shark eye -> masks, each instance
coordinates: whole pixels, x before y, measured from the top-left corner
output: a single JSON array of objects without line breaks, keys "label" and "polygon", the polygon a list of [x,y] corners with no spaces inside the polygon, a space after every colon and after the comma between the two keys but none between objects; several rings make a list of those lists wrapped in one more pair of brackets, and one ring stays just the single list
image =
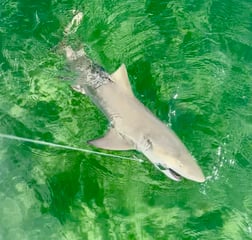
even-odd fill
[{"label": "shark eye", "polygon": [[141,140],[141,145],[140,143],[142,151],[148,151],[152,149],[153,145],[151,139],[148,138],[148,136],[143,136],[143,138]]}]

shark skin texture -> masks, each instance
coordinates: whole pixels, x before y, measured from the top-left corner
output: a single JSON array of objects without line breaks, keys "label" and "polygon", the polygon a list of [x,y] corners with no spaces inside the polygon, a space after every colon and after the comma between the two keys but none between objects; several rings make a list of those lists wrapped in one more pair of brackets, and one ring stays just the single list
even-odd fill
[{"label": "shark skin texture", "polygon": [[204,182],[205,178],[203,173],[196,161],[184,145],[172,130],[163,123],[146,108],[134,95],[129,82],[126,66],[123,63],[114,73],[109,74],[99,66],[93,63],[86,55],[83,49],[75,51],[69,46],[65,46],[64,51],[71,70],[77,73],[76,80],[72,87],[75,90],[90,97],[93,102],[97,105],[110,121],[110,128],[106,135],[98,139],[91,140],[88,143],[98,148],[113,150],[137,150],[146,156],[154,166],[168,177],[176,181],[179,181],[184,178],[197,182]]}]

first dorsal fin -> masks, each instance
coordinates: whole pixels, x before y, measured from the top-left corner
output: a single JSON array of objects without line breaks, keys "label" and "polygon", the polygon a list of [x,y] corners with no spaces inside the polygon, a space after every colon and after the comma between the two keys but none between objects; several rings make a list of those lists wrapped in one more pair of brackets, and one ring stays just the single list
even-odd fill
[{"label": "first dorsal fin", "polygon": [[125,64],[122,64],[115,72],[111,74],[111,76],[112,80],[118,84],[127,94],[134,96],[134,95],[131,88],[128,76],[127,70]]}]

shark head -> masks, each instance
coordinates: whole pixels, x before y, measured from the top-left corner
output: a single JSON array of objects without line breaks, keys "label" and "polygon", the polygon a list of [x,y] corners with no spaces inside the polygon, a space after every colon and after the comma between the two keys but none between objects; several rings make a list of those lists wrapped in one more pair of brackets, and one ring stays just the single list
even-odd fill
[{"label": "shark head", "polygon": [[165,174],[168,177],[176,181],[180,181],[183,178],[198,182],[204,182],[205,180],[204,174],[194,158],[189,152],[183,144],[174,133],[169,129],[166,137],[164,131],[163,134],[158,136],[149,137],[148,141],[149,145],[148,150],[143,151],[144,155],[153,163],[155,167]]}]

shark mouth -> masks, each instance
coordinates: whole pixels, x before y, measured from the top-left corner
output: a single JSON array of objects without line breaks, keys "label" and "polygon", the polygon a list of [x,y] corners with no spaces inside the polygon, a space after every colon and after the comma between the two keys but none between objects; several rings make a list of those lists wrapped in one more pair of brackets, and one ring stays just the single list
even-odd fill
[{"label": "shark mouth", "polygon": [[173,180],[176,181],[180,181],[182,180],[182,176],[170,168],[165,167],[161,164],[159,163],[154,165],[167,176]]},{"label": "shark mouth", "polygon": [[169,168],[164,171],[162,171],[165,175],[172,179],[176,181],[180,181],[182,180],[182,176],[178,174],[178,173],[173,170]]}]

